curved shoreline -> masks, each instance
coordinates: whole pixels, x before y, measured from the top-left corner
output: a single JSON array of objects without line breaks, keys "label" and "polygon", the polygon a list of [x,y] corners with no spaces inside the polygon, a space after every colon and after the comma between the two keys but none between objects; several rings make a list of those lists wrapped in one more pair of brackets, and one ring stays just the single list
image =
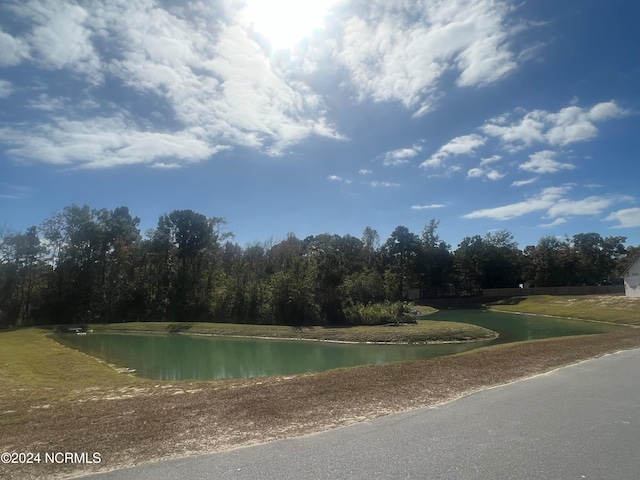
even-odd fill
[{"label": "curved shoreline", "polygon": [[187,332],[162,332],[138,330],[112,330],[106,329],[96,333],[135,334],[182,335],[191,336],[250,339],[261,340],[303,341],[314,342],[320,342],[344,344],[388,345],[429,345],[452,344],[460,344],[490,341],[497,339],[500,333],[494,332],[494,336],[461,340],[453,340],[449,341],[445,340],[407,342],[381,341],[359,341],[339,340],[316,338],[286,337],[253,336],[239,335],[229,335],[209,333]]},{"label": "curved shoreline", "polygon": [[497,309],[490,307],[487,309],[492,312],[503,313],[518,315],[525,315],[538,316],[548,318],[552,318],[565,319],[593,323],[599,323],[616,326],[635,328],[640,328],[640,325],[639,325],[601,320],[588,319],[576,317],[572,317],[539,313],[527,312],[514,311]]},{"label": "curved shoreline", "polygon": [[[269,326],[244,324],[196,323],[185,322],[184,324],[154,322],[144,323],[135,323],[136,328],[128,328],[126,324],[106,324],[94,325],[90,331],[98,333],[155,334],[177,334],[201,336],[292,341],[297,340],[352,344],[413,344],[417,345],[448,344],[492,341],[499,337],[499,333],[480,326],[459,322],[431,321],[426,319],[414,324],[394,324],[378,326],[330,327],[318,326],[306,327],[295,333],[291,330],[295,327],[283,326]],[[274,331],[264,331],[273,328],[280,329],[279,335]],[[241,331],[247,329],[247,334]]]}]

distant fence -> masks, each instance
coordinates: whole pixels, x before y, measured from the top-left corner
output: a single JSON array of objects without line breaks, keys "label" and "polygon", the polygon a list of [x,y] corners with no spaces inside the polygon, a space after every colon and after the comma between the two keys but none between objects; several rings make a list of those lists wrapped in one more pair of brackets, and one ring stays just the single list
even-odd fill
[{"label": "distant fence", "polygon": [[580,286],[558,287],[543,287],[521,288],[509,288],[483,289],[482,295],[486,297],[503,297],[516,296],[539,295],[592,295],[623,294],[625,293],[624,285],[611,285],[607,286]]}]

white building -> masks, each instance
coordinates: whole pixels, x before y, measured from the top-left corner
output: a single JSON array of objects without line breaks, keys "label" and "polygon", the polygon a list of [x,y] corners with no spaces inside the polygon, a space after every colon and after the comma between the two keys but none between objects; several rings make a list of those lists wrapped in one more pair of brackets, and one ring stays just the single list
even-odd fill
[{"label": "white building", "polygon": [[622,276],[624,280],[625,292],[626,297],[635,297],[640,298],[640,256],[635,258],[635,259],[623,273]]}]

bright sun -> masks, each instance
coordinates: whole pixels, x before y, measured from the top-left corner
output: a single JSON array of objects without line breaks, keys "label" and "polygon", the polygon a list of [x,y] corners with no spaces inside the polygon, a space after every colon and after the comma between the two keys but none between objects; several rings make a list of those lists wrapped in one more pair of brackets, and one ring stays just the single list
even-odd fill
[{"label": "bright sun", "polygon": [[324,25],[324,19],[329,9],[338,0],[248,0],[246,10],[247,19],[256,31],[267,39],[274,50],[290,48],[307,35]]}]

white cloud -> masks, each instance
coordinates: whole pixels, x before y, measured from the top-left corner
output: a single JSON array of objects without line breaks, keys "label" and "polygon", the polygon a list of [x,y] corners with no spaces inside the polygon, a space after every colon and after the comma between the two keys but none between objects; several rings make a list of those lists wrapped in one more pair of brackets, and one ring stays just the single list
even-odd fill
[{"label": "white cloud", "polygon": [[33,187],[21,185],[17,185],[6,183],[0,182],[0,198],[11,200],[19,200],[27,197],[34,191]]},{"label": "white cloud", "polygon": [[360,169],[358,173],[361,175],[366,175],[374,173],[370,170],[366,169]]},{"label": "white cloud", "polygon": [[476,178],[485,177],[491,180],[498,180],[505,177],[507,175],[495,169],[487,167],[499,161],[503,158],[498,155],[493,155],[490,157],[481,159],[479,167],[473,168],[467,171],[467,176],[470,178]]},{"label": "white cloud", "polygon": [[594,124],[590,121],[588,113],[583,109],[576,106],[571,106],[565,108],[554,114],[548,114],[547,118],[553,126],[547,131],[546,138],[549,144],[563,146],[571,143],[588,140],[597,136],[598,130]]},{"label": "white cloud", "polygon": [[373,187],[380,187],[384,188],[393,187],[398,187],[402,186],[398,183],[382,181],[373,181],[369,184]]},{"label": "white cloud", "polygon": [[9,96],[13,93],[13,88],[12,84],[8,81],[1,79],[0,80],[0,98],[4,98]]},{"label": "white cloud", "polygon": [[[594,123],[625,116],[629,113],[612,101],[597,104],[589,109],[582,108],[574,105],[564,108],[554,114],[543,110],[536,110],[524,113],[520,119],[508,124],[508,119],[514,115],[504,115],[488,121],[481,129],[487,135],[499,138],[507,150],[517,151],[535,144],[540,143],[556,146],[564,146],[572,143],[590,140],[598,135],[598,130]],[[522,114],[520,110],[515,113]]]},{"label": "white cloud", "polygon": [[486,158],[482,158],[480,164],[481,166],[485,166],[499,161],[503,158],[499,155],[493,155],[490,157]]},{"label": "white cloud", "polygon": [[329,181],[341,183],[350,184],[353,182],[350,180],[337,175],[329,175],[327,178]]},{"label": "white cloud", "polygon": [[422,150],[422,145],[415,145],[411,147],[399,149],[387,152],[382,155],[382,161],[383,165],[388,166],[396,166],[404,164],[408,162],[410,158],[417,156]]},{"label": "white cloud", "polygon": [[17,65],[22,61],[22,59],[28,56],[28,46],[20,39],[12,36],[0,30],[0,67],[5,67]]},{"label": "white cloud", "polygon": [[498,180],[504,177],[506,175],[493,169],[486,172],[486,176],[491,180]]},{"label": "white cloud", "polygon": [[621,196],[592,196],[584,199],[578,200],[561,199],[556,204],[549,208],[547,213],[549,217],[554,218],[559,217],[579,215],[598,215],[608,208],[612,205],[629,199],[629,197]]},{"label": "white cloud", "polygon": [[299,81],[292,81],[270,61],[267,53],[239,25],[218,25],[215,38],[207,28],[200,28],[159,8],[148,8],[144,15],[130,16],[121,35],[127,39],[127,49],[123,53],[124,58],[113,62],[113,71],[123,78],[131,88],[151,91],[163,97],[173,109],[178,119],[185,124],[205,128],[210,137],[228,137],[232,143],[264,150],[278,156],[287,148],[312,135],[342,138],[327,121],[323,111],[320,97]]},{"label": "white cloud", "polygon": [[466,173],[469,178],[475,178],[486,177],[491,180],[498,180],[504,177],[505,174],[493,169],[473,168]]},{"label": "white cloud", "polygon": [[601,121],[606,120],[612,118],[619,118],[627,115],[629,113],[621,108],[612,100],[612,101],[600,103],[591,108],[588,114],[589,119],[593,121]]},{"label": "white cloud", "polygon": [[632,200],[629,196],[593,196],[578,200],[568,199],[567,194],[573,189],[569,184],[561,187],[551,187],[543,189],[539,194],[529,198],[524,201],[498,207],[478,210],[465,215],[464,218],[474,219],[479,218],[488,218],[496,220],[508,220],[539,211],[545,211],[545,217],[556,219],[570,216],[583,215],[595,216],[599,215],[607,208],[616,203]]},{"label": "white cloud", "polygon": [[461,74],[457,81],[458,85],[463,86],[472,86],[489,84],[498,81],[509,73],[517,68],[517,64],[511,51],[504,47],[505,41],[507,34],[503,31],[492,35],[487,32],[487,36],[471,45],[458,56],[457,61]]},{"label": "white cloud", "polygon": [[175,163],[167,163],[159,162],[151,165],[152,168],[165,169],[177,169],[182,168],[182,165]]},{"label": "white cloud", "polygon": [[563,224],[567,222],[567,220],[563,218],[556,218],[553,222],[546,224],[539,224],[538,227],[545,228],[549,228]]},{"label": "white cloud", "polygon": [[523,215],[537,211],[546,210],[552,206],[558,201],[569,191],[569,187],[550,187],[545,189],[538,195],[521,202],[516,203],[499,207],[477,210],[462,217],[471,219],[478,218],[488,218],[498,220],[507,220],[519,217]]},{"label": "white cloud", "polygon": [[620,222],[613,228],[633,228],[640,227],[640,208],[636,207],[634,208],[624,209],[613,212],[604,219],[610,221],[615,221]]},{"label": "white cloud", "polygon": [[12,9],[14,13],[28,21],[33,23],[32,29],[20,41],[29,48],[29,56],[42,68],[50,70],[57,70],[67,68],[86,77],[92,83],[100,83],[103,79],[99,56],[94,49],[91,37],[93,31],[90,25],[93,16],[83,7],[71,2],[56,0],[42,0],[40,1],[27,1],[14,5]]},{"label": "white cloud", "polygon": [[524,163],[519,166],[520,169],[538,174],[549,173],[554,173],[563,169],[574,169],[575,165],[568,163],[561,163],[555,160],[556,153],[548,150],[537,152],[529,156],[530,160]]},{"label": "white cloud", "polygon": [[37,99],[33,99],[29,101],[28,106],[30,108],[49,112],[64,109],[65,105],[70,99],[68,98],[55,97],[51,97],[47,94],[43,93],[38,96]]},{"label": "white cloud", "polygon": [[510,42],[518,29],[506,26],[505,18],[510,10],[505,3],[482,0],[463,0],[455,2],[404,2],[400,0],[380,0],[361,4],[365,11],[346,17],[341,26],[342,38],[334,56],[349,72],[352,85],[361,99],[369,97],[376,101],[397,101],[421,115],[431,110],[438,95],[437,89],[445,72],[456,72],[456,82],[460,87],[480,86],[496,82],[518,67]]},{"label": "white cloud", "polygon": [[122,165],[153,162],[160,159],[169,158],[187,163],[201,161],[229,147],[222,145],[214,146],[198,138],[197,134],[187,131],[171,133],[148,132],[140,130],[136,125],[122,116],[108,118],[100,117],[83,121],[72,121],[60,118],[57,123],[48,125],[38,125],[26,132],[13,128],[0,128],[0,141],[13,147],[8,149],[9,154],[26,159],[61,165],[77,165],[83,167],[110,167]]},{"label": "white cloud", "polygon": [[[6,8],[29,27],[19,38],[0,31],[0,65],[15,65],[24,60],[40,70],[68,70],[84,98],[61,99],[47,92],[24,105],[49,114],[49,118],[0,128],[0,138],[5,139],[13,156],[49,163],[108,166],[125,163],[147,163],[176,154],[175,163],[203,159],[220,150],[238,145],[253,148],[272,155],[285,154],[288,148],[312,136],[344,139],[327,120],[322,98],[301,80],[293,65],[273,58],[255,39],[255,33],[238,23],[239,4],[226,2],[222,7],[224,14],[209,5],[195,3],[166,9],[154,0],[114,2],[51,0],[24,0]],[[97,96],[106,92],[100,83],[109,76],[127,100],[117,105]],[[97,141],[86,143],[87,156],[80,155],[79,147],[88,135]],[[10,84],[1,83],[0,95],[8,96]],[[119,124],[124,120],[129,124],[124,131]],[[143,103],[148,106],[146,110],[135,104]],[[140,147],[149,144],[149,153]]]},{"label": "white cloud", "polygon": [[534,177],[529,179],[516,181],[512,182],[511,186],[516,187],[518,187],[526,185],[533,183],[538,180],[538,177]]},{"label": "white cloud", "polygon": [[411,206],[411,209],[416,210],[436,209],[445,207],[445,205],[441,204],[432,204],[430,205],[415,205]]},{"label": "white cloud", "polygon": [[444,161],[450,157],[464,154],[469,155],[473,154],[475,150],[486,142],[486,138],[476,134],[470,134],[457,137],[441,147],[427,160],[421,163],[419,167],[426,168],[434,168],[444,166]]}]

